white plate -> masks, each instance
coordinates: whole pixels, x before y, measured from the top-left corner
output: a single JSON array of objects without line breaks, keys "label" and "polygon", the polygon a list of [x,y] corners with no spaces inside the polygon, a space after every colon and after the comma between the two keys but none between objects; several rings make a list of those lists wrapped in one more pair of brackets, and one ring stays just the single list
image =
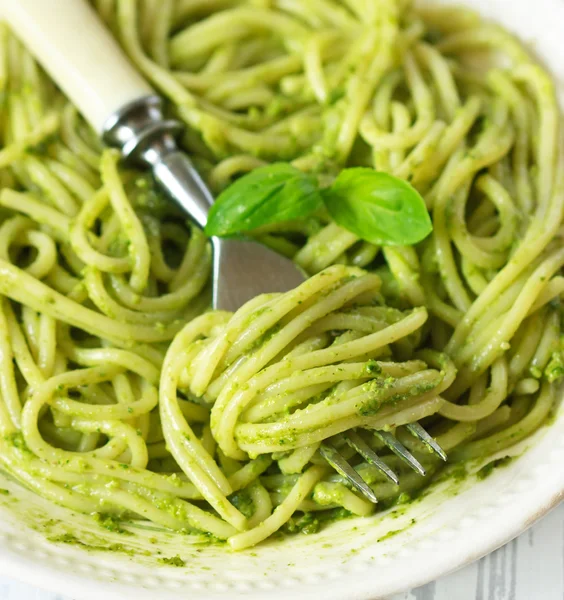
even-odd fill
[{"label": "white plate", "polygon": [[[507,466],[496,470],[488,478],[478,482],[472,477],[460,483],[439,485],[423,498],[406,508],[387,515],[340,522],[314,536],[297,536],[282,543],[271,542],[249,551],[235,554],[209,547],[198,552],[186,544],[189,538],[158,536],[158,544],[149,545],[153,552],[159,548],[165,558],[179,554],[186,562],[185,569],[158,565],[154,557],[88,552],[74,545],[54,544],[29,527],[42,528],[49,519],[61,519],[67,526],[51,525],[51,537],[64,533],[65,527],[90,544],[97,544],[101,530],[84,517],[50,505],[0,477],[0,487],[12,490],[9,496],[0,495],[0,573],[80,599],[122,599],[130,595],[138,599],[176,600],[187,597],[208,600],[215,598],[284,599],[365,600],[379,598],[422,584],[473,561],[515,537],[559,502],[564,494],[564,410],[560,410],[556,422],[527,441],[528,450]],[[536,52],[553,71],[562,94],[564,78],[564,45],[561,41],[564,21],[564,0],[476,0],[467,3],[502,23],[525,40],[533,42]],[[131,539],[108,533],[106,537],[116,542],[130,543]]]}]

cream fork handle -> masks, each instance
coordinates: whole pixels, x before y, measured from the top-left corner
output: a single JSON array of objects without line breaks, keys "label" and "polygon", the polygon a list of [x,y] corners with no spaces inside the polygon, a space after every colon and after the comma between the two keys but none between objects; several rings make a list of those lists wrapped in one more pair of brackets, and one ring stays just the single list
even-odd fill
[{"label": "cream fork handle", "polygon": [[85,0],[0,0],[1,16],[36,57],[100,135],[107,118],[126,105],[142,97],[154,94],[153,90],[133,68],[109,32],[97,17],[93,18],[94,11]]}]

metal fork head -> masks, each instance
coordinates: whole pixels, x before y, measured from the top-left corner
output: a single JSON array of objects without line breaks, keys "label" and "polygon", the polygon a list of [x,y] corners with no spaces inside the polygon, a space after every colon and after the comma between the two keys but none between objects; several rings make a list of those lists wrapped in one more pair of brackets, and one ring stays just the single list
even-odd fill
[{"label": "metal fork head", "polygon": [[[356,489],[372,502],[377,503],[377,497],[369,485],[339,452],[331,442],[325,442],[320,447],[320,453],[327,462]],[[396,473],[390,469],[387,465],[368,445],[356,431],[352,430],[344,434],[344,440],[369,463],[373,465],[385,475],[395,485],[399,485],[399,479]],[[388,432],[376,430],[374,432],[379,439],[396,455],[421,476],[426,476],[426,470],[407,448],[397,440],[395,436]],[[441,447],[419,423],[413,423],[406,426],[407,430],[422,442],[436,455],[443,461],[447,461],[447,455]]]},{"label": "metal fork head", "polygon": [[213,307],[216,309],[234,311],[241,307],[247,301],[263,293],[280,292],[285,292],[296,287],[305,281],[306,277],[304,273],[294,262],[262,244],[249,240],[213,237],[212,241],[214,257],[213,268]]}]

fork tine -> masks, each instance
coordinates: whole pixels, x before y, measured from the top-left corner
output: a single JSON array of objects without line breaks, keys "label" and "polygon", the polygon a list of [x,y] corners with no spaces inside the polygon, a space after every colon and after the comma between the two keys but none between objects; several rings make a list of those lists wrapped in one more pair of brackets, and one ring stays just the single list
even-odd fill
[{"label": "fork tine", "polygon": [[375,504],[378,502],[377,498],[370,486],[366,483],[356,471],[339,453],[334,447],[327,443],[322,443],[319,449],[320,453],[325,459],[338,473],[344,477],[368,499]]},{"label": "fork tine", "polygon": [[426,475],[426,471],[417,459],[389,432],[375,430],[374,433],[399,457],[403,460],[411,467],[422,476]]},{"label": "fork tine", "polygon": [[419,439],[425,444],[436,454],[444,461],[447,461],[447,456],[445,452],[432,436],[418,423],[416,422],[407,425],[406,427],[410,432],[413,435]]},{"label": "fork tine", "polygon": [[358,433],[352,431],[347,434],[344,437],[348,444],[352,446],[368,463],[372,464],[376,467],[391,480],[394,484],[399,485],[399,480],[397,476],[386,464],[364,441]]}]

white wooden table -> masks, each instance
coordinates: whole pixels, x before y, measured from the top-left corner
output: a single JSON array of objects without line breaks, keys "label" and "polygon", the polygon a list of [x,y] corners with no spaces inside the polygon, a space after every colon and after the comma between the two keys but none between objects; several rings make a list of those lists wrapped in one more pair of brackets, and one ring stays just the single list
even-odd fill
[{"label": "white wooden table", "polygon": [[[564,502],[528,531],[502,548],[479,561],[459,571],[424,586],[396,596],[388,600],[564,600]],[[42,591],[30,585],[5,578],[0,578],[0,600],[72,600],[60,595]],[[34,576],[30,572],[30,580]]]}]

